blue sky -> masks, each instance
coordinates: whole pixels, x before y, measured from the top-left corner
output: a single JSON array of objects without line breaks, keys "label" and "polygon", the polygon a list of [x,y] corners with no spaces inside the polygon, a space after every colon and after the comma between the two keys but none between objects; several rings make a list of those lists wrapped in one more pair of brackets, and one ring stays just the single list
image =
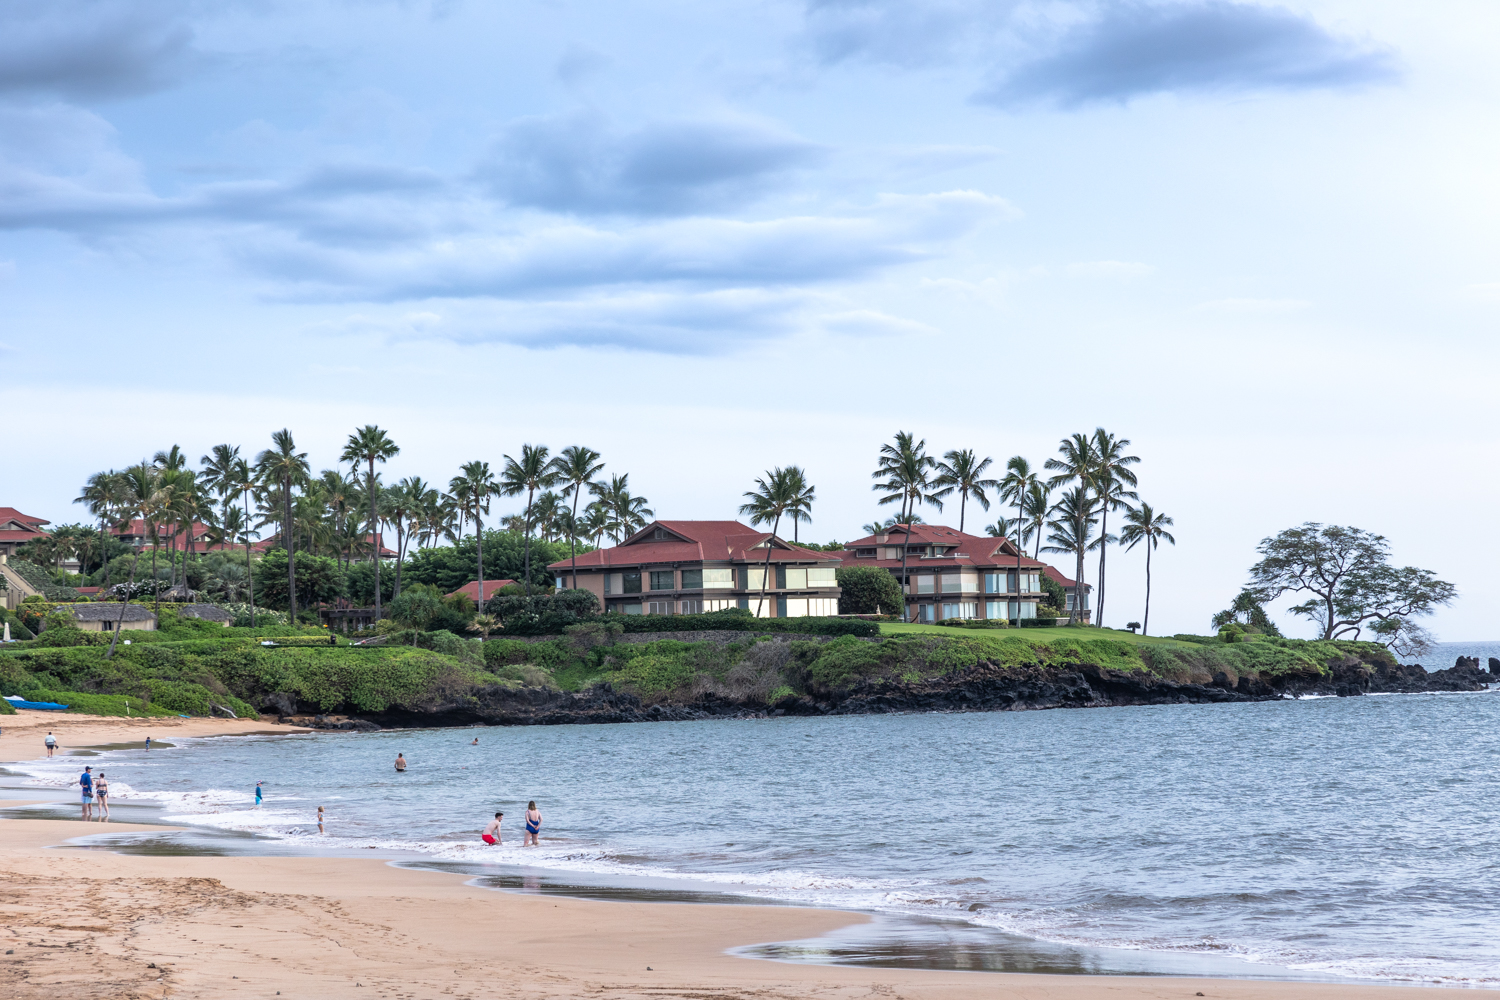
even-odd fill
[{"label": "blue sky", "polygon": [[[667,517],[727,517],[766,466],[801,463],[819,489],[813,537],[846,539],[877,514],[867,477],[880,443],[904,428],[931,447],[1044,460],[1064,434],[1103,425],[1135,441],[1145,498],[1177,519],[1179,544],[1156,563],[1154,631],[1197,630],[1236,593],[1260,537],[1306,519],[1356,524],[1390,536],[1397,556],[1458,582],[1464,596],[1432,622],[1444,639],[1491,639],[1498,545],[1483,527],[1495,491],[1494,326],[1500,316],[1494,39],[1500,12],[1485,3],[1014,2],[850,0],[722,2],[122,2],[17,0],[0,11],[0,378],[11,438],[0,501],[59,522],[83,515],[68,502],[88,474],[178,442],[196,456],[222,440],[257,449],[285,425],[325,468],[352,426],[379,422],[404,448],[388,473],[445,480],[473,457],[498,464],[524,442],[592,445]],[[1139,617],[1140,552],[1113,558],[1109,620]]]}]

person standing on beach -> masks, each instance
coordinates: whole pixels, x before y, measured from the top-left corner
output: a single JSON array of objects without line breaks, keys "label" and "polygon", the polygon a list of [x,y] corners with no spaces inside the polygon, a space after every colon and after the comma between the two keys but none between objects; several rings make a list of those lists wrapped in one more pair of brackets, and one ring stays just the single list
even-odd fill
[{"label": "person standing on beach", "polygon": [[258,781],[255,788],[255,805],[258,809],[262,804],[263,792],[262,788],[263,782]]},{"label": "person standing on beach", "polygon": [[324,834],[324,807],[320,805],[317,810],[317,823],[320,834]]},{"label": "person standing on beach", "polygon": [[485,829],[482,835],[483,842],[488,845],[497,846],[501,843],[501,828],[503,817],[503,812],[496,812],[492,820]]},{"label": "person standing on beach", "polygon": [[86,766],[78,781],[81,788],[81,818],[84,822],[92,819],[93,779],[91,772],[91,767]]},{"label": "person standing on beach", "polygon": [[542,821],[542,817],[534,800],[529,802],[525,818],[525,833],[523,837],[523,846],[539,846],[538,836]]},{"label": "person standing on beach", "polygon": [[108,799],[109,787],[105,774],[101,770],[94,784],[99,813],[97,818],[101,821],[107,821],[109,817]]},{"label": "person standing on beach", "polygon": [[52,732],[48,731],[44,740],[48,758],[53,757],[56,745],[56,740]]},{"label": "person standing on beach", "polygon": [[398,752],[398,755],[395,761],[395,770],[398,772],[405,772],[407,765],[407,763],[402,753]]},{"label": "person standing on beach", "polygon": [[151,748],[151,737],[148,735],[145,739],[145,748],[148,752]]}]

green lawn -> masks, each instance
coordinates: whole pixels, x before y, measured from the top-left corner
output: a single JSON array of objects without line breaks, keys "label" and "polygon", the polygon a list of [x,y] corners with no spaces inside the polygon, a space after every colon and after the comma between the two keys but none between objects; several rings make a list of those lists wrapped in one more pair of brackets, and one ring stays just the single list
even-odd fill
[{"label": "green lawn", "polygon": [[1154,636],[1144,636],[1125,630],[1076,626],[1062,626],[1054,628],[1034,628],[991,630],[965,629],[923,624],[908,624],[884,622],[880,624],[881,634],[899,634],[924,633],[948,636],[977,636],[1013,637],[1042,642],[1063,637],[1082,639],[1111,639],[1142,644],[1177,646],[1191,645],[1174,639]]}]

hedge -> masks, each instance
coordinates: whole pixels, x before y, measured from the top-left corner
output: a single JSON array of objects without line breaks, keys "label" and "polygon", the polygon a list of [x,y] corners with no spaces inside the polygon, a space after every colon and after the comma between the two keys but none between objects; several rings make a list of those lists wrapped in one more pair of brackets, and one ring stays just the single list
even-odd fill
[{"label": "hedge", "polygon": [[758,618],[745,609],[729,609],[693,615],[611,615],[608,620],[621,622],[625,633],[670,632],[691,632],[711,630],[723,630],[841,636],[878,637],[880,632],[878,623],[864,620],[830,617]]}]

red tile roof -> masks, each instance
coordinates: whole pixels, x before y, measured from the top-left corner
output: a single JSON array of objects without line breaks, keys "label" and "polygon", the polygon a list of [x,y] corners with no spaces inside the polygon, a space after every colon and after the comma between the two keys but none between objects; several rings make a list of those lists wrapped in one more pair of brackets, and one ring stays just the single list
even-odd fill
[{"label": "red tile roof", "polygon": [[[484,587],[486,600],[496,595],[500,588],[516,582],[510,579],[484,580]],[[456,594],[464,594],[473,600],[478,601],[478,581],[470,581],[456,590],[444,596],[452,597]]]},{"label": "red tile roof", "polygon": [[[899,549],[903,544],[920,545],[941,545],[950,550],[938,556],[908,556],[906,564],[908,572],[959,568],[994,569],[1015,569],[1018,564],[1016,547],[1009,539],[963,533],[954,528],[938,525],[912,524],[908,535],[900,525],[883,536],[871,536],[845,543],[845,549],[838,553],[846,565],[868,565],[899,570],[902,562],[901,558],[883,559],[856,556],[855,549],[893,546]],[[1022,554],[1019,563],[1021,569],[1035,569],[1047,565]],[[887,537],[887,542],[877,541],[881,537]]]},{"label": "red tile roof", "polygon": [[49,524],[47,520],[24,514],[12,507],[0,507],[0,524],[16,521],[28,525],[37,526]]},{"label": "red tile roof", "polygon": [[[1055,568],[1047,564],[1043,571],[1045,576],[1066,589],[1075,587],[1075,581],[1063,575]],[[1092,588],[1092,584],[1085,583],[1085,590],[1089,592]]]},{"label": "red tile roof", "polygon": [[[722,561],[754,562],[766,560],[766,550],[755,548],[773,536],[736,521],[675,521],[659,520],[653,522],[617,546],[581,554],[576,558],[579,568],[597,569],[609,567],[626,567],[677,562]],[[771,563],[833,562],[839,555],[804,549],[777,538],[771,550]],[[568,559],[552,563],[548,569],[559,570],[571,567],[572,561]],[[672,537],[661,539],[655,537],[658,528],[664,529]]]}]

